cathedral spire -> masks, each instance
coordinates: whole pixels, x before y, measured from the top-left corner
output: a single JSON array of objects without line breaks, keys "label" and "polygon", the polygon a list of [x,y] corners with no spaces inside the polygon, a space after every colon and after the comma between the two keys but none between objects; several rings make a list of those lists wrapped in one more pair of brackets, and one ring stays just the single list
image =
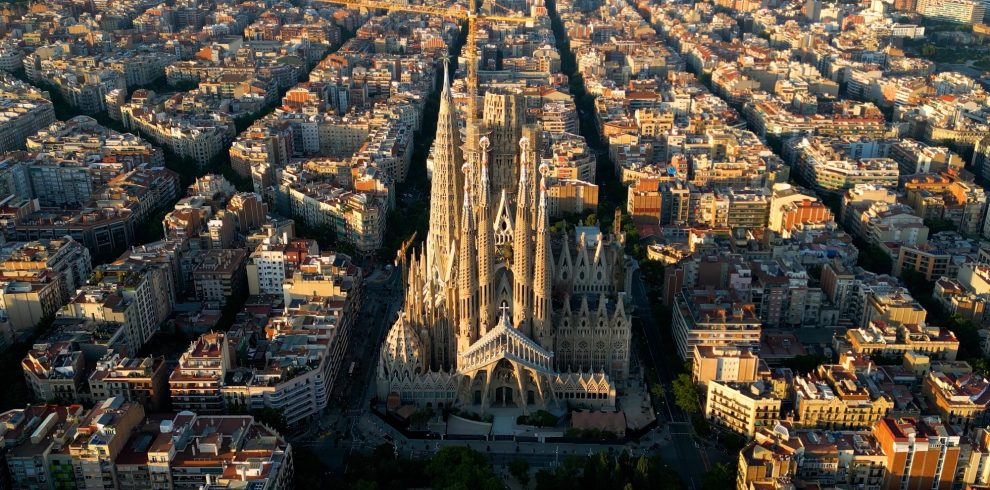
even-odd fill
[{"label": "cathedral spire", "polygon": [[456,241],[461,201],[460,169],[463,162],[456,113],[449,83],[449,68],[445,59],[444,68],[444,83],[441,95],[436,134],[433,149],[433,169],[432,173],[429,230],[427,241],[427,269],[431,279],[440,278],[440,271],[448,270],[449,262],[456,251],[448,249]]},{"label": "cathedral spire", "polygon": [[446,96],[451,93],[450,87],[449,64],[449,57],[445,56],[443,60],[444,66],[443,79],[443,83],[441,95]]},{"label": "cathedral spire", "polygon": [[549,168],[545,165],[540,165],[540,172],[541,176],[538,209],[538,216],[535,228],[536,232],[536,241],[534,267],[533,290],[534,295],[532,312],[533,332],[536,341],[546,350],[553,350],[554,343],[551,310],[552,275],[553,261],[549,247],[549,212],[547,207],[546,178]]},{"label": "cathedral spire", "polygon": [[420,322],[419,314],[422,310],[421,299],[420,297],[421,291],[419,280],[419,265],[417,261],[416,253],[412,253],[410,259],[410,263],[408,268],[406,298],[404,307],[408,317],[414,322]]},{"label": "cathedral spire", "polygon": [[531,289],[532,271],[531,214],[529,194],[528,189],[529,185],[528,174],[529,139],[524,137],[519,140],[520,152],[520,176],[517,195],[515,227],[513,238],[513,271],[514,288],[513,295],[513,325],[527,335],[531,337],[530,312],[532,298]]},{"label": "cathedral spire", "polygon": [[477,321],[478,287],[477,250],[475,246],[476,232],[474,219],[471,205],[472,201],[471,190],[471,168],[469,164],[464,164],[464,193],[459,242],[457,278],[458,298],[457,352],[464,352],[478,337],[476,326]]},{"label": "cathedral spire", "polygon": [[494,291],[495,287],[494,258],[494,235],[493,218],[489,209],[490,196],[488,170],[488,159],[487,152],[490,146],[490,142],[487,137],[482,137],[479,141],[479,147],[481,154],[481,165],[477,201],[478,205],[477,218],[477,242],[479,298],[478,313],[478,322],[479,336],[485,334],[490,327],[494,325],[494,310],[495,306]]}]

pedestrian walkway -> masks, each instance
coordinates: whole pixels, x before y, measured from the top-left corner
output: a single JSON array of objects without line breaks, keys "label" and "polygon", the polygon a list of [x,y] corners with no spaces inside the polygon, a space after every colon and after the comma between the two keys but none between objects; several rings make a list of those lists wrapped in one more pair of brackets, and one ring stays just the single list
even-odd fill
[{"label": "pedestrian walkway", "polygon": [[459,417],[455,415],[450,415],[447,424],[447,434],[460,435],[488,436],[492,430],[492,424],[490,423],[470,420]]},{"label": "pedestrian walkway", "polygon": [[493,413],[492,435],[514,435],[516,432],[516,420],[517,418],[515,413],[510,414],[508,413]]}]

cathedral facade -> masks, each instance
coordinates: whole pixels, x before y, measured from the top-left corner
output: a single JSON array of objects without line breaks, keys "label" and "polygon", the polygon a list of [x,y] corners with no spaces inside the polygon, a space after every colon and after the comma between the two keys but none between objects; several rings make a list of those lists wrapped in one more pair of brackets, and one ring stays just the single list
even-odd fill
[{"label": "cathedral facade", "polygon": [[[621,232],[605,235],[594,227],[579,227],[551,234],[547,209],[546,168],[538,166],[538,129],[520,127],[519,118],[487,117],[481,128],[467,128],[468,138],[487,132],[501,144],[493,151],[487,135],[462,144],[453,97],[445,74],[434,148],[429,230],[424,249],[409,254],[403,249],[397,258],[406,289],[404,305],[382,348],[376,378],[380,398],[399,397],[403,403],[439,407],[455,407],[483,413],[491,407],[512,407],[528,413],[534,410],[575,406],[614,408],[617,389],[627,379],[631,352],[631,321],[625,298],[627,268]],[[515,157],[506,157],[504,138],[518,138]],[[505,103],[485,104],[485,109],[504,110]],[[518,177],[513,190],[505,183],[508,176]],[[489,152],[498,154],[489,164]]]}]

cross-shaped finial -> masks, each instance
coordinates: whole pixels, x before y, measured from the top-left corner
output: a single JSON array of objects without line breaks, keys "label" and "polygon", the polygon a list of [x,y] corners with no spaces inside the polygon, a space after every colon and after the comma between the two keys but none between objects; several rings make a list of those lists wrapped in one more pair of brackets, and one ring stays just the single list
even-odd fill
[{"label": "cross-shaped finial", "polygon": [[508,318],[508,313],[509,307],[504,301],[503,304],[499,307],[502,312],[502,317],[504,318]]}]

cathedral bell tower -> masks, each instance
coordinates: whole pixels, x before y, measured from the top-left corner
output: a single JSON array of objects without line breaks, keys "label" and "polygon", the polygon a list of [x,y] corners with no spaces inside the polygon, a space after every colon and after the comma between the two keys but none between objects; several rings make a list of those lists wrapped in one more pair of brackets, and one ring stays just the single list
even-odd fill
[{"label": "cathedral bell tower", "polygon": [[491,213],[488,160],[488,151],[491,145],[488,137],[482,137],[479,141],[481,163],[477,201],[477,216],[476,221],[477,229],[478,293],[478,324],[479,336],[483,335],[495,325],[495,301],[494,230],[493,223],[494,217]]},{"label": "cathedral bell tower", "polygon": [[463,167],[464,179],[464,193],[457,261],[457,275],[458,321],[456,337],[456,349],[458,353],[464,352],[478,337],[477,325],[478,315],[478,257],[476,245],[476,231],[474,213],[472,208],[471,183],[471,168],[470,164],[465,163]]},{"label": "cathedral bell tower", "polygon": [[533,337],[546,351],[552,351],[554,345],[553,326],[551,315],[552,306],[553,258],[549,243],[549,211],[547,205],[546,178],[550,170],[548,166],[540,165],[540,185],[537,221],[535,225],[536,241],[534,263],[532,316],[533,332]]},{"label": "cathedral bell tower", "polygon": [[529,337],[532,333],[530,319],[532,300],[532,279],[533,263],[531,233],[531,203],[528,190],[529,186],[528,173],[529,161],[529,139],[524,137],[519,140],[520,152],[520,177],[518,185],[513,241],[513,249],[512,272],[514,285],[513,290],[513,326]]}]

